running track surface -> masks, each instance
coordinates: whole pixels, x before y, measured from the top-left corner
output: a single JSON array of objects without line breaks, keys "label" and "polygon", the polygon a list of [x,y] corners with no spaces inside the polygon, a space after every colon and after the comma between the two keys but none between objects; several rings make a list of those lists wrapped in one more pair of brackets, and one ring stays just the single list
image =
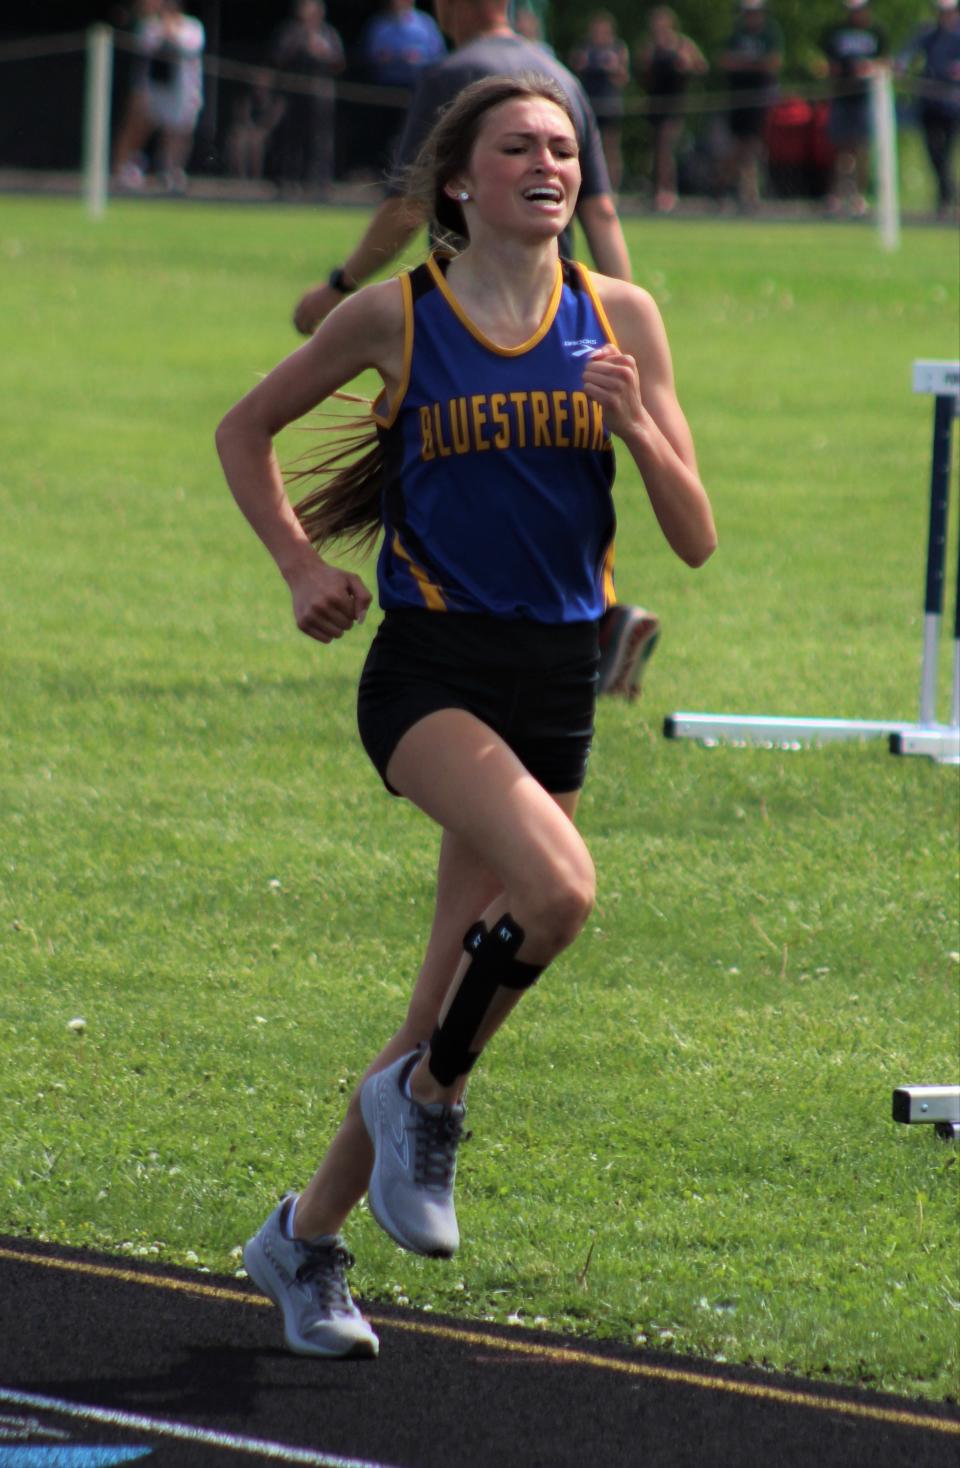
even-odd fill
[{"label": "running track surface", "polygon": [[0,1237],[0,1468],[103,1468],[114,1463],[141,1461],[149,1468],[262,1463],[308,1463],[318,1468],[741,1468],[959,1468],[960,1410],[726,1368],[609,1345],[481,1326],[383,1306],[368,1311],[382,1339],[379,1361],[329,1362],[293,1357],[282,1348],[279,1313],[243,1282]]}]

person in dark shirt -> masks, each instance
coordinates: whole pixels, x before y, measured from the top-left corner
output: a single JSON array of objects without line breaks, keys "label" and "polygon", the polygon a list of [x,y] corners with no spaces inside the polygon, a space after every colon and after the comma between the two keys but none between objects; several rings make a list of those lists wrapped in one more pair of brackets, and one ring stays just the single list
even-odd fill
[{"label": "person in dark shirt", "polygon": [[938,217],[945,219],[949,217],[956,203],[956,189],[952,156],[954,143],[960,126],[960,11],[957,0],[934,0],[936,19],[917,30],[897,57],[897,70],[902,76],[921,61],[918,115],[936,184]]},{"label": "person in dark shirt", "polygon": [[826,70],[833,84],[833,95],[830,105],[828,131],[836,153],[834,175],[826,206],[829,213],[838,213],[846,202],[852,215],[863,215],[868,209],[866,197],[871,136],[870,79],[889,51],[886,31],[874,21],[869,0],[844,0],[847,19],[824,32],[821,43]]},{"label": "person in dark shirt", "polygon": [[648,37],[640,53],[639,71],[652,105],[648,118],[653,132],[653,178],[654,208],[659,213],[669,213],[675,208],[677,199],[676,148],[683,129],[682,100],[692,77],[706,73],[707,62],[693,40],[679,31],[677,15],[669,7],[658,7],[650,13]]},{"label": "person in dark shirt", "polygon": [[306,186],[322,192],[329,186],[333,175],[334,110],[335,102],[332,78],[343,69],[345,62],[343,47],[338,32],[326,22],[326,12],[321,0],[296,0],[291,17],[278,31],[271,48],[271,62],[280,74],[287,73],[291,80],[285,92],[285,108],[277,130],[278,175],[281,186]]},{"label": "person in dark shirt", "polygon": [[622,163],[621,140],[623,109],[623,92],[630,79],[630,56],[627,46],[617,33],[615,17],[607,10],[594,12],[590,18],[585,41],[570,54],[570,68],[579,79],[593,106],[600,129],[606,159],[613,189],[618,190],[622,180]]},{"label": "person in dark shirt", "polygon": [[759,202],[759,168],[768,109],[774,97],[776,82],[783,60],[783,36],[779,24],[767,13],[766,0],[740,0],[738,15],[719,62],[734,100],[728,119],[732,142],[729,181],[736,190],[741,209],[754,210]]}]

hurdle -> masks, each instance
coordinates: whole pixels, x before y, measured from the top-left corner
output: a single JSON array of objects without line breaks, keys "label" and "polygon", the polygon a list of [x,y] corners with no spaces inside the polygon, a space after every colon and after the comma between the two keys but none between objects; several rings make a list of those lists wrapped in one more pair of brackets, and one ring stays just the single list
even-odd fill
[{"label": "hurdle", "polygon": [[906,1124],[929,1123],[934,1125],[936,1136],[941,1139],[955,1141],[960,1140],[960,1086],[899,1086],[892,1094],[892,1115],[895,1122]]},{"label": "hurdle", "polygon": [[952,692],[949,724],[937,722],[938,653],[944,604],[946,548],[953,422],[960,413],[960,362],[920,360],[913,363],[913,392],[934,397],[934,405],[919,715],[918,721],[870,720],[676,712],[664,719],[663,736],[673,739],[694,739],[707,746],[725,743],[738,747],[755,746],[783,750],[817,747],[833,741],[887,738],[891,754],[927,756],[939,763],[960,764],[960,540],[958,536],[958,565],[953,640]]}]

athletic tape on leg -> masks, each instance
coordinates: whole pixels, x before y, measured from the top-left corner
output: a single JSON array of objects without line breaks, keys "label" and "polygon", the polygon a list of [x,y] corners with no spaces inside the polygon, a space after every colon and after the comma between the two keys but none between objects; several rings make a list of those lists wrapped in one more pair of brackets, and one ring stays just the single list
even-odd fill
[{"label": "athletic tape on leg", "polygon": [[435,1079],[443,1086],[452,1085],[457,1078],[468,1073],[479,1055],[472,1047],[498,988],[523,990],[533,985],[543,968],[516,959],[515,955],[525,939],[523,931],[507,912],[489,931],[482,922],[475,924],[464,937],[464,949],[472,958],[444,1020],[435,1028],[430,1045],[429,1068]]}]

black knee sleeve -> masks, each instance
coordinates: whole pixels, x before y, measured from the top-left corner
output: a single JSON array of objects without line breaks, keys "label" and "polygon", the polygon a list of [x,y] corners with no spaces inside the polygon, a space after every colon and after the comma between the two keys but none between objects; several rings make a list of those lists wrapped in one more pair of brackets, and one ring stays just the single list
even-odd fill
[{"label": "black knee sleeve", "polygon": [[515,955],[524,941],[524,932],[507,912],[488,932],[484,923],[478,922],[464,936],[464,949],[472,958],[445,1017],[435,1029],[430,1044],[429,1069],[439,1084],[450,1087],[458,1077],[469,1072],[478,1057],[472,1046],[498,988],[523,990],[531,986],[542,972],[542,968],[516,959]]}]

